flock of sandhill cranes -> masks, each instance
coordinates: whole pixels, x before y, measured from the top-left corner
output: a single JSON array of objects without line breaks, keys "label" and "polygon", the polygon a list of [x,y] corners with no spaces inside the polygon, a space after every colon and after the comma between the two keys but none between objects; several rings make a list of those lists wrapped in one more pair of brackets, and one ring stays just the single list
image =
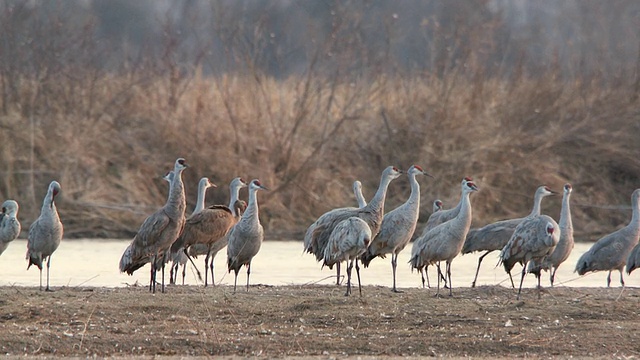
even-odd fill
[{"label": "flock of sandhill cranes", "polygon": [[[163,177],[169,184],[169,194],[165,205],[146,218],[122,256],[119,265],[120,272],[131,273],[150,263],[149,291],[156,292],[157,272],[162,272],[161,289],[164,293],[164,265],[172,260],[170,282],[176,283],[179,266],[183,265],[183,284],[186,262],[199,255],[205,255],[205,287],[209,282],[209,273],[213,284],[213,258],[226,246],[228,272],[235,271],[234,290],[236,290],[238,273],[244,264],[247,269],[247,291],[252,260],[259,251],[265,235],[259,219],[257,192],[266,189],[257,178],[247,184],[241,177],[234,178],[230,184],[230,200],[228,205],[206,206],[205,195],[208,188],[217,186],[205,178],[200,179],[195,210],[186,218],[186,202],[182,173],[188,167],[184,158],[177,158],[173,169]],[[482,260],[491,252],[500,250],[499,261],[511,279],[511,286],[516,288],[510,273],[517,262],[522,265],[518,299],[521,293],[523,279],[528,272],[536,275],[539,290],[542,270],[550,271],[550,282],[553,287],[556,270],[569,257],[574,245],[569,199],[573,189],[570,184],[565,184],[559,222],[541,212],[541,199],[556,193],[544,185],[536,189],[532,212],[526,217],[500,221],[471,230],[472,210],[470,195],[479,189],[470,177],[461,180],[461,197],[456,207],[445,210],[441,200],[433,201],[433,211],[422,232],[413,242],[409,265],[421,273],[423,287],[430,286],[426,270],[431,264],[438,267],[437,296],[442,278],[452,295],[451,262],[460,254],[482,251],[471,287],[475,287]],[[390,254],[393,280],[392,291],[397,292],[396,279],[398,254],[410,243],[417,226],[420,203],[420,186],[416,176],[421,175],[432,177],[416,164],[407,170],[411,191],[406,203],[385,214],[384,207],[387,190],[391,181],[401,176],[402,171],[391,165],[384,170],[377,191],[369,203],[364,199],[361,182],[355,181],[353,187],[358,206],[334,209],[320,216],[305,232],[304,249],[325,266],[337,268],[337,284],[340,284],[340,263],[347,262],[347,296],[352,293],[351,271],[355,265],[360,295],[362,295],[359,261],[366,267],[376,258]],[[580,275],[595,271],[608,271],[607,286],[611,284],[611,271],[620,271],[620,283],[624,286],[623,274],[624,266],[629,274],[640,265],[640,188],[632,193],[633,218],[627,226],[600,239],[578,260],[575,270]],[[40,216],[29,228],[27,250],[28,268],[35,264],[40,270],[40,287],[42,291],[42,263],[47,262],[47,281],[45,290],[49,290],[49,272],[51,256],[62,240],[63,228],[54,201],[61,188],[58,182],[52,181],[45,196]],[[13,200],[5,200],[0,217],[0,255],[20,233],[21,225],[17,218],[19,204]],[[248,202],[239,199],[239,191],[248,186]],[[444,260],[445,272],[439,267]]]}]

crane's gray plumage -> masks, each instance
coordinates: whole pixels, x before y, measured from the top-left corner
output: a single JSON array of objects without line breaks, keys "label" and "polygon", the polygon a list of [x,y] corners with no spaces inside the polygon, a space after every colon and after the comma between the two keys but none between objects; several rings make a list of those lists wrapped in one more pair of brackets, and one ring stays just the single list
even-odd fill
[{"label": "crane's gray plumage", "polygon": [[185,215],[186,203],[182,172],[187,166],[185,159],[179,158],[174,162],[173,176],[167,201],[165,205],[145,219],[137,233],[121,258],[119,266],[120,271],[130,275],[149,261],[151,265],[150,291],[155,293],[156,283],[156,264],[162,264],[162,292],[164,292],[164,259],[171,246],[181,233],[185,223]]},{"label": "crane's gray plumage", "polygon": [[322,215],[315,223],[311,225],[312,229],[307,229],[305,237],[305,244],[308,244],[307,248],[307,252],[314,254],[318,262],[324,259],[324,250],[331,234],[336,225],[342,221],[354,216],[363,219],[369,226],[372,232],[374,238],[379,232],[384,214],[384,205],[387,189],[391,181],[400,176],[402,172],[393,166],[389,166],[383,171],[378,189],[370,202],[364,208],[357,208],[351,207],[334,209]]},{"label": "crane's gray plumage", "polygon": [[383,258],[388,254],[391,254],[391,259],[393,279],[393,284],[392,291],[397,293],[396,282],[396,274],[398,254],[404,249],[411,239],[415,231],[419,215],[420,197],[420,186],[416,178],[417,175],[423,175],[432,176],[427,173],[418,165],[412,165],[407,171],[411,189],[410,195],[407,201],[395,209],[384,215],[379,233],[373,240],[360,259],[366,268],[372,260],[379,256]]},{"label": "crane's gray plumage", "polygon": [[259,218],[259,211],[257,197],[258,190],[268,190],[258,179],[253,179],[249,185],[249,199],[247,207],[244,213],[240,219],[231,229],[228,236],[227,255],[228,271],[234,270],[235,274],[234,289],[235,293],[237,282],[238,272],[244,264],[247,268],[247,292],[249,289],[249,281],[251,262],[254,256],[259,252],[264,236],[264,231]]},{"label": "crane's gray plumage", "polygon": [[63,236],[63,226],[60,220],[54,200],[61,190],[60,184],[56,181],[52,181],[49,185],[47,193],[43,201],[40,216],[31,224],[28,235],[27,250],[28,270],[31,265],[37,266],[40,271],[40,290],[42,290],[42,262],[47,259],[47,278],[46,291],[50,291],[49,280],[49,275],[51,255],[58,248]]},{"label": "crane's gray plumage", "polygon": [[628,257],[626,266],[626,270],[629,275],[632,271],[639,267],[640,267],[640,244],[637,244],[632,250]]},{"label": "crane's gray plumage", "polygon": [[632,210],[632,219],[628,225],[600,239],[586,252],[580,257],[576,265],[575,271],[580,275],[584,275],[588,272],[605,271],[609,271],[607,279],[607,287],[610,287],[611,277],[611,272],[617,269],[620,273],[620,281],[622,286],[624,286],[623,271],[627,260],[634,247],[638,244],[640,236],[640,189],[636,189],[633,193],[631,198]]},{"label": "crane's gray plumage", "polygon": [[19,206],[17,202],[13,200],[6,200],[2,205],[2,211],[0,214],[0,256],[5,251],[9,244],[11,242],[18,237],[21,231],[21,225],[17,217]]},{"label": "crane's gray plumage", "polygon": [[558,226],[559,224],[560,235],[558,243],[552,254],[548,256],[540,263],[534,260],[530,261],[527,272],[534,273],[537,278],[540,278],[542,269],[550,271],[550,285],[554,285],[555,274],[558,268],[569,256],[574,247],[573,228],[570,209],[570,197],[572,190],[572,185],[568,183],[564,185],[563,192],[562,206]]},{"label": "crane's gray plumage", "polygon": [[[366,206],[367,202],[363,195],[362,190],[362,185],[360,181],[356,180],[353,184],[353,190],[356,200],[358,204],[358,208],[362,208]],[[312,240],[312,234],[314,230],[318,223],[318,221],[316,221],[307,228],[305,235],[303,244],[304,246],[304,251],[310,252],[309,247]],[[340,264],[339,261],[336,265],[336,284],[340,286]],[[340,209],[335,209],[331,211],[339,210]]]},{"label": "crane's gray plumage", "polygon": [[481,263],[485,256],[494,251],[503,249],[511,237],[516,227],[526,218],[540,215],[541,202],[544,197],[557,193],[545,186],[539,186],[536,191],[534,197],[533,207],[530,214],[524,218],[520,218],[504,220],[489,224],[483,227],[471,229],[468,234],[462,250],[462,254],[472,253],[478,251],[485,251],[485,253],[479,258],[475,276],[471,287],[475,287]]},{"label": "crane's gray plumage", "polygon": [[357,273],[360,296],[362,295],[358,262],[358,258],[364,253],[371,242],[372,236],[371,229],[365,221],[358,217],[351,217],[337,224],[331,234],[327,245],[324,252],[324,264],[330,268],[335,264],[345,261],[349,262],[347,269],[347,289],[345,296],[351,295],[351,273],[355,262],[356,271]]},{"label": "crane's gray plumage", "polygon": [[[515,264],[519,263],[523,265],[522,274],[517,297],[519,299],[528,261],[543,262],[545,257],[551,254],[554,250],[559,241],[560,231],[558,224],[550,217],[546,215],[538,215],[540,216],[529,217],[523,220],[516,228],[510,239],[501,252],[500,257],[500,261],[511,278],[511,271]],[[540,279],[538,276],[538,287],[540,290]]]},{"label": "crane's gray plumage", "polygon": [[[425,234],[430,230],[436,226],[442,223],[450,220],[456,217],[458,214],[463,203],[459,201],[455,207],[451,209],[442,210],[442,201],[438,200],[435,200],[433,206],[433,211],[423,228],[421,236]],[[473,182],[473,179],[470,177],[466,177],[462,180],[461,185],[465,182]],[[437,211],[437,207],[439,207]]]},{"label": "crane's gray plumage", "polygon": [[[451,274],[451,262],[460,252],[471,224],[472,220],[472,209],[469,197],[472,192],[478,191],[477,186],[473,182],[464,180],[461,186],[461,199],[462,205],[456,217],[435,227],[415,240],[412,247],[412,252],[410,262],[412,269],[418,269],[422,274],[422,270],[426,265],[430,265],[440,261],[446,261],[446,275],[449,280],[449,288],[450,296],[452,295]],[[439,286],[440,278],[438,278],[438,288],[437,295],[439,295]]]}]

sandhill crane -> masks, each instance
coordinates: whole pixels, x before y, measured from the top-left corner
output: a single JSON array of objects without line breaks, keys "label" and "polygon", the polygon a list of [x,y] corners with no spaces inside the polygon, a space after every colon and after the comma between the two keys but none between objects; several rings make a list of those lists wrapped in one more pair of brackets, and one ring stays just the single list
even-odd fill
[{"label": "sandhill crane", "polygon": [[443,210],[444,205],[443,204],[442,200],[438,199],[436,199],[435,201],[434,199],[433,205],[432,214],[437,212],[441,210]]},{"label": "sandhill crane", "polygon": [[[184,278],[186,274],[186,263],[189,258],[184,251],[184,242],[179,240],[183,237],[181,237],[173,243],[170,250],[170,257],[173,262],[172,263],[170,274],[170,283],[174,284],[176,280],[174,277],[174,271],[176,278],[179,265],[183,264],[183,285],[184,283]],[[206,192],[208,188],[216,188],[217,186],[206,177],[202,177],[199,181],[198,185],[197,200],[195,207],[190,216],[191,217],[205,209],[206,201]],[[165,176],[165,180],[171,182],[171,178],[173,177],[173,173],[171,172]],[[188,226],[188,218],[185,223],[185,227]],[[205,272],[205,279],[206,277],[206,270]]]},{"label": "sandhill crane", "polygon": [[305,235],[305,244],[308,244],[307,248],[307,252],[314,254],[318,262],[324,259],[324,250],[331,234],[336,225],[342,221],[354,216],[363,219],[369,226],[374,238],[379,232],[384,214],[384,205],[387,189],[391,181],[400,176],[402,172],[393,166],[388,166],[382,173],[379,186],[373,198],[365,207],[359,208],[350,207],[334,209],[320,216],[316,222],[310,226]]},{"label": "sandhill crane", "polygon": [[[187,253],[189,257],[196,258],[201,255],[205,255],[209,254],[209,248],[208,244],[197,243],[192,245],[187,249]],[[211,249],[211,264],[213,262],[215,255],[227,245],[228,238],[224,237],[223,241],[218,241],[214,243]],[[247,203],[243,200],[236,200],[234,206],[236,216],[239,217],[243,214],[247,207]],[[211,270],[212,276],[212,284],[216,285],[213,280],[213,270]]]},{"label": "sandhill crane", "polygon": [[[500,261],[511,278],[511,270],[516,263],[522,264],[523,268],[517,298],[519,300],[524,277],[526,274],[527,263],[530,261],[543,262],[545,257],[551,254],[554,250],[559,240],[560,230],[558,224],[550,217],[546,215],[538,215],[540,216],[531,217],[524,219],[515,229],[512,236],[501,252],[500,257]],[[540,277],[538,277],[538,298],[540,298]]]},{"label": "sandhill crane", "polygon": [[418,165],[412,165],[407,171],[411,189],[410,195],[407,201],[395,209],[384,215],[380,230],[378,234],[373,240],[364,253],[361,258],[363,264],[366,268],[374,258],[379,256],[383,258],[388,254],[391,254],[391,260],[393,279],[393,283],[392,292],[399,292],[396,287],[396,274],[398,254],[404,249],[411,239],[415,230],[419,216],[420,196],[420,186],[416,178],[417,175],[426,175],[432,177],[427,173]]},{"label": "sandhill crane", "polygon": [[249,199],[247,207],[243,215],[237,223],[233,226],[228,235],[227,255],[228,271],[234,270],[235,274],[234,287],[234,292],[236,291],[237,279],[240,268],[245,264],[247,268],[247,292],[249,289],[249,281],[251,262],[253,258],[258,252],[261,246],[264,236],[263,228],[260,222],[257,195],[258,190],[269,190],[257,179],[253,179],[249,185]]},{"label": "sandhill crane", "polygon": [[56,181],[52,181],[49,185],[48,190],[43,202],[40,215],[31,225],[29,229],[26,258],[28,261],[28,270],[31,265],[37,266],[40,271],[40,290],[42,290],[42,264],[45,259],[47,260],[47,282],[45,291],[50,291],[49,280],[50,261],[52,253],[58,248],[63,236],[63,226],[60,220],[54,200],[61,190],[60,184]]},{"label": "sandhill crane", "polygon": [[[428,219],[422,231],[421,236],[427,233],[431,229],[436,226],[442,223],[450,220],[457,216],[459,212],[462,205],[462,202],[459,201],[455,207],[451,209],[442,210],[442,201],[438,200],[434,201],[434,210]],[[473,179],[470,177],[466,177],[461,181],[461,186],[466,182],[473,182]],[[440,211],[436,211],[436,204],[439,201]]]},{"label": "sandhill crane", "polygon": [[[362,192],[362,185],[360,181],[356,180],[353,184],[353,190],[356,200],[358,204],[358,208],[364,208],[367,204]],[[304,244],[304,250],[310,252],[308,251],[310,243],[312,239],[312,234],[318,222],[318,220],[308,227],[305,236],[303,246]],[[340,286],[340,262],[336,262],[336,284]]]},{"label": "sandhill crane", "polygon": [[369,226],[365,221],[358,217],[351,217],[337,224],[330,236],[324,254],[324,264],[330,268],[335,264],[345,261],[349,263],[347,269],[347,288],[345,296],[351,295],[351,279],[352,269],[355,263],[358,281],[360,296],[362,296],[358,259],[366,250],[371,242],[372,236],[371,230]]},{"label": "sandhill crane", "polygon": [[235,206],[238,199],[240,189],[247,186],[246,182],[240,177],[235,177],[230,184],[230,200],[228,206],[222,205],[213,205],[189,217],[186,222],[184,230],[178,241],[187,249],[191,246],[199,243],[206,244],[208,248],[205,259],[205,288],[208,284],[207,275],[210,269],[211,274],[212,284],[214,284],[213,265],[213,260],[216,254],[227,245],[229,231],[238,221],[240,217],[238,213],[236,213]]},{"label": "sandhill crane", "polygon": [[564,185],[563,194],[562,205],[559,222],[560,235],[558,243],[553,253],[545,258],[541,264],[534,260],[530,261],[527,272],[534,273],[538,279],[541,275],[541,270],[548,270],[550,273],[550,285],[554,285],[555,274],[558,268],[569,256],[574,246],[573,229],[570,210],[570,205],[569,201],[572,190],[572,185],[568,183]]},{"label": "sandhill crane", "polygon": [[181,233],[185,223],[185,213],[186,203],[182,173],[187,167],[185,159],[179,158],[174,162],[173,176],[166,204],[145,219],[137,233],[121,258],[119,266],[120,272],[125,272],[130,275],[149,261],[151,263],[150,280],[149,290],[155,293],[156,288],[156,267],[161,263],[162,273],[162,285],[161,290],[164,294],[164,258],[173,243]]},{"label": "sandhill crane", "polygon": [[[452,296],[451,273],[451,261],[459,254],[464,242],[472,221],[472,210],[469,197],[472,192],[478,191],[477,185],[470,181],[463,181],[461,187],[461,199],[462,205],[458,214],[454,219],[443,223],[435,227],[414,241],[413,245],[411,258],[409,262],[412,268],[419,270],[422,274],[422,270],[426,265],[430,265],[440,261],[446,261],[446,275],[449,280],[449,295]],[[438,287],[436,296],[439,296],[440,282],[440,277],[438,277]]]},{"label": "sandhill crane", "polygon": [[2,211],[0,214],[0,256],[6,249],[11,241],[17,238],[21,231],[21,225],[17,217],[19,206],[17,202],[13,200],[6,200],[2,205]]},{"label": "sandhill crane", "polygon": [[632,219],[628,225],[600,239],[586,252],[580,257],[576,265],[575,271],[580,275],[590,272],[608,270],[607,283],[607,287],[610,287],[611,277],[611,272],[617,269],[620,273],[620,283],[624,288],[623,269],[630,254],[633,248],[638,244],[640,235],[640,189],[636,189],[632,195]]},{"label": "sandhill crane", "polygon": [[[527,217],[504,220],[489,224],[483,227],[471,229],[468,234],[462,250],[462,254],[472,253],[478,251],[486,251],[479,258],[475,276],[471,286],[475,287],[482,260],[490,253],[494,251],[503,249],[511,237],[516,227],[526,218],[540,215],[540,208],[542,199],[547,196],[558,194],[545,186],[539,186],[535,193],[532,211]],[[511,287],[515,287],[513,283]]]}]

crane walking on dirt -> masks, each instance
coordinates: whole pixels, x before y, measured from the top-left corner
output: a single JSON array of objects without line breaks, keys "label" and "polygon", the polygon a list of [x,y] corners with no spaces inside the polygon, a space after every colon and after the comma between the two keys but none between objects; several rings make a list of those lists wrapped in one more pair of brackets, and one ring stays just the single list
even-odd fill
[{"label": "crane walking on dirt", "polygon": [[[463,180],[461,188],[461,199],[462,205],[458,214],[454,219],[443,223],[435,227],[414,241],[412,249],[411,258],[409,262],[412,268],[421,271],[426,265],[430,265],[440,261],[446,261],[446,276],[449,280],[449,295],[452,296],[451,272],[451,264],[453,259],[459,254],[461,250],[472,221],[472,209],[469,197],[472,192],[479,191],[474,182]],[[440,277],[438,277],[438,286],[436,296],[439,296],[440,282]]]},{"label": "crane walking on dirt", "polygon": [[47,273],[47,281],[45,291],[50,291],[50,286],[49,282],[50,276],[50,264],[51,256],[58,247],[63,237],[63,227],[54,201],[56,197],[61,190],[60,184],[56,181],[52,181],[49,185],[47,193],[43,201],[40,216],[31,224],[28,235],[27,250],[28,270],[31,265],[36,265],[40,271],[40,290],[42,290],[42,263],[46,259]]},{"label": "crane walking on dirt", "polygon": [[[509,241],[502,250],[500,256],[500,261],[511,279],[511,270],[516,263],[520,263],[523,267],[517,298],[520,298],[523,281],[526,274],[527,265],[530,261],[543,262],[545,258],[553,252],[559,240],[560,232],[558,224],[550,217],[546,215],[541,215],[533,217],[527,218],[518,225]],[[537,277],[538,281],[538,298],[540,298],[540,277]]]},{"label": "crane walking on dirt", "polygon": [[361,258],[363,264],[366,268],[372,260],[379,256],[383,258],[388,254],[391,254],[391,260],[393,279],[392,292],[400,292],[396,286],[396,274],[398,254],[404,249],[411,239],[415,231],[419,215],[420,197],[420,186],[416,178],[417,175],[425,175],[433,177],[427,173],[419,165],[413,165],[407,170],[411,191],[408,200],[400,206],[384,215],[379,233],[373,240],[364,253]]},{"label": "crane walking on dirt", "polygon": [[[504,220],[489,224],[481,228],[475,228],[470,230],[462,250],[462,254],[472,253],[478,251],[486,251],[479,258],[475,276],[471,286],[475,287],[481,264],[483,259],[490,253],[497,250],[502,250],[510,239],[515,229],[524,219],[540,215],[541,202],[544,197],[557,194],[546,186],[539,186],[535,193],[533,207],[530,214],[524,218],[520,218]],[[512,280],[512,287],[515,287]]]},{"label": "crane walking on dirt", "polygon": [[234,270],[235,274],[234,287],[234,292],[236,291],[237,279],[240,268],[245,264],[247,268],[247,292],[249,289],[249,282],[251,263],[252,259],[259,251],[264,238],[264,232],[263,227],[260,222],[257,195],[258,190],[269,190],[257,179],[253,179],[249,185],[249,199],[247,207],[243,215],[240,219],[231,229],[228,235],[227,255],[228,271]]},{"label": "crane walking on dirt", "polygon": [[576,265],[575,271],[580,275],[586,274],[587,272],[608,271],[607,282],[607,287],[610,287],[612,270],[618,270],[620,273],[620,283],[624,288],[623,270],[628,258],[634,247],[638,244],[640,236],[640,189],[636,189],[632,194],[631,201],[632,209],[632,219],[628,225],[600,239],[586,252],[580,257]]}]

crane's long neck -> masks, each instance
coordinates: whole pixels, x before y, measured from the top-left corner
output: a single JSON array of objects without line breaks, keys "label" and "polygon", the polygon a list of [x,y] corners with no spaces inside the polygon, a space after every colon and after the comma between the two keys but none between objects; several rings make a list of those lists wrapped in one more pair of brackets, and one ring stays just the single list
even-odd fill
[{"label": "crane's long neck", "polygon": [[246,209],[243,214],[241,221],[254,221],[259,219],[259,213],[257,199],[257,193],[258,189],[254,188],[249,190],[249,195],[248,204]]},{"label": "crane's long neck", "polygon": [[355,187],[354,188],[354,192],[356,199],[359,208],[363,208],[363,207],[367,206],[367,202],[363,195],[361,188]]},{"label": "crane's long neck", "polygon": [[234,217],[238,217],[239,215],[236,208],[236,202],[239,198],[239,194],[240,188],[241,187],[233,185],[235,186],[230,187],[230,195],[229,208],[232,212]]},{"label": "crane's long neck", "polygon": [[455,218],[459,225],[465,229],[465,234],[469,229],[471,225],[472,219],[472,208],[470,202],[470,192],[464,192],[461,197],[460,204],[460,210],[457,217]]},{"label": "crane's long neck", "polygon": [[534,199],[534,204],[531,212],[529,216],[530,217],[536,216],[540,215],[541,211],[541,203],[542,199],[544,196],[540,193],[536,193]]},{"label": "crane's long neck", "polygon": [[175,175],[171,183],[170,187],[169,196],[167,202],[165,206],[165,210],[168,215],[175,218],[183,217],[185,212],[186,204],[184,189],[184,185],[182,179],[182,170],[174,170]]},{"label": "crane's long neck", "polygon": [[634,196],[636,195],[635,193],[633,197],[632,212],[632,218],[630,224],[630,225],[635,226],[635,227],[640,229],[640,196]]},{"label": "crane's long neck", "polygon": [[389,177],[383,175],[380,182],[379,186],[374,196],[367,206],[365,207],[372,212],[382,212],[384,208],[385,201],[387,189],[391,181]]},{"label": "crane's long neck", "polygon": [[570,206],[570,193],[565,193],[562,201],[562,205],[559,222],[559,226],[561,231],[561,235],[573,231],[572,221],[571,217]]},{"label": "crane's long neck", "polygon": [[56,207],[54,202],[54,198],[53,191],[49,189],[43,201],[43,204],[41,209],[41,213],[43,213],[43,214],[52,212],[57,213]]},{"label": "crane's long neck", "polygon": [[409,176],[409,180],[411,188],[410,196],[408,200],[407,201],[408,204],[418,204],[419,206],[420,198],[420,186],[417,180],[416,179],[416,174],[412,174]]},{"label": "crane's long neck", "polygon": [[198,189],[197,202],[194,210],[192,214],[196,214],[204,210],[205,206],[205,199],[206,195],[207,185],[205,181],[201,181],[199,184]]}]

